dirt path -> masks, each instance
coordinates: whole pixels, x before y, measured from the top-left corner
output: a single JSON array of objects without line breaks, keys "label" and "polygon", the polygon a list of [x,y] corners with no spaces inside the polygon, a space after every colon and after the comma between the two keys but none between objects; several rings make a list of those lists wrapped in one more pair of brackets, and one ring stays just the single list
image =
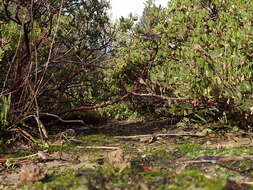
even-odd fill
[{"label": "dirt path", "polygon": [[[253,189],[251,185],[253,181],[253,151],[252,134],[242,131],[220,134],[204,129],[200,131],[196,129],[191,125],[178,126],[172,125],[171,121],[167,120],[146,122],[129,121],[108,123],[102,126],[97,127],[89,126],[70,129],[52,137],[49,147],[38,146],[33,149],[24,150],[20,150],[13,154],[2,154],[0,158],[9,157],[21,157],[34,154],[36,156],[26,159],[9,160],[0,164],[0,189],[142,189],[146,190],[151,189],[224,189],[228,190]],[[35,184],[26,185],[20,184],[27,181],[29,177],[34,179]],[[25,165],[26,169],[22,171],[21,167]]]}]

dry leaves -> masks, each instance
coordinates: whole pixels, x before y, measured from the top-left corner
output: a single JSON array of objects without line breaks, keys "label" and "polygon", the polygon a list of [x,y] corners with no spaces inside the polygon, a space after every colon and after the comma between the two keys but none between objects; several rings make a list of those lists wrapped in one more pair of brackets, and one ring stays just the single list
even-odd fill
[{"label": "dry leaves", "polygon": [[0,48],[2,48],[8,44],[8,42],[9,44],[11,40],[6,38],[0,38]]},{"label": "dry leaves", "polygon": [[23,165],[20,170],[19,175],[19,183],[23,185],[28,184],[32,184],[41,180],[45,178],[46,176],[46,172],[42,169],[36,165],[30,164],[32,165]]},{"label": "dry leaves", "polygon": [[39,159],[40,159],[44,161],[52,160],[52,158],[47,152],[43,151],[38,151],[37,155]]},{"label": "dry leaves", "polygon": [[121,169],[123,168],[130,167],[130,161],[129,163],[125,157],[125,154],[123,150],[121,149],[119,149],[114,151],[108,152],[105,156],[105,163],[106,163],[114,167],[121,168]]}]

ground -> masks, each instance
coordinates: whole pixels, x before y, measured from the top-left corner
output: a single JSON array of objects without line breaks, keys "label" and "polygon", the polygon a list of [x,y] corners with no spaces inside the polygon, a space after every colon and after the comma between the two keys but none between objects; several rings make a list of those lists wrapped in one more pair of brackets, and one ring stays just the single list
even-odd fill
[{"label": "ground", "polygon": [[[0,189],[44,189],[48,190],[63,189],[71,189],[75,190],[82,189],[92,190],[99,189],[110,190],[133,189],[150,190],[154,189],[191,190],[215,190],[240,190],[253,189],[253,153],[252,140],[253,134],[247,131],[237,130],[232,132],[215,130],[207,126],[195,126],[186,122],[182,122],[175,125],[168,120],[159,120],[161,121],[143,122],[134,121],[112,122],[98,126],[74,127],[70,129],[65,129],[50,136],[50,142],[48,146],[39,143],[31,148],[14,149],[5,150],[0,152]],[[26,173],[31,165],[41,169],[36,171],[34,184],[25,184]],[[22,165],[27,169],[20,173]],[[6,160],[7,157],[12,159]]]}]

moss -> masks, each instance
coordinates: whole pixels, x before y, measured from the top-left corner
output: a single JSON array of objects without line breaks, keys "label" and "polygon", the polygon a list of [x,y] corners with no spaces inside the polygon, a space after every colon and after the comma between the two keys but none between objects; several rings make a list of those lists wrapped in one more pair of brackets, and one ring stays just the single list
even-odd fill
[{"label": "moss", "polygon": [[[194,189],[213,190],[225,189],[228,180],[235,181],[241,181],[245,180],[250,181],[253,179],[251,168],[253,163],[251,160],[233,161],[224,163],[225,167],[219,164],[187,163],[186,161],[198,159],[203,156],[211,157],[212,156],[233,156],[250,155],[253,151],[253,147],[229,148],[211,148],[197,143],[198,139],[191,140],[191,138],[183,139],[179,139],[178,144],[175,140],[173,147],[177,148],[168,148],[168,144],[161,144],[168,139],[163,139],[152,144],[146,144],[144,148],[142,143],[135,141],[121,141],[111,136],[98,134],[94,135],[88,135],[75,137],[78,142],[77,148],[75,141],[67,141],[62,147],[63,153],[71,155],[78,155],[84,158],[85,162],[94,164],[96,159],[101,157],[107,151],[100,149],[86,149],[85,146],[115,146],[120,147],[125,151],[131,162],[131,168],[127,168],[122,170],[104,165],[95,167],[89,169],[85,168],[77,169],[67,169],[63,172],[56,168],[50,169],[49,174],[45,181],[26,186],[20,186],[19,189],[38,189],[49,190],[68,189],[72,190],[87,189],[102,189],[106,187],[106,189],[124,189],[128,190],[141,189],[141,184],[144,184],[151,190],[155,189],[162,190],[170,189],[175,190]],[[61,146],[49,146],[48,150],[50,154],[61,150]],[[20,151],[15,157],[30,155],[30,151]]]},{"label": "moss", "polygon": [[171,189],[180,190],[186,189],[191,190],[199,189],[208,190],[221,190],[224,188],[225,184],[225,180],[221,179],[209,179],[204,176],[200,171],[194,170],[190,170],[182,173],[173,177],[173,182],[175,182],[171,185],[170,186]]},{"label": "moss", "polygon": [[97,134],[99,135],[90,135],[84,136],[79,139],[80,140],[82,141],[82,145],[89,146],[100,146],[108,144],[106,143],[111,143],[113,139],[105,135],[103,135]]},{"label": "moss", "polygon": [[76,189],[80,188],[80,185],[83,185],[85,188],[85,184],[81,183],[75,176],[75,173],[76,171],[72,169],[70,169],[58,175],[54,176],[48,176],[43,182],[39,182],[35,184],[29,185],[27,185],[20,187],[20,190],[35,190],[39,189],[48,190],[59,190]]},{"label": "moss", "polygon": [[17,151],[12,153],[4,154],[4,157],[11,158],[17,158],[27,156],[35,153],[30,150],[19,150]]},{"label": "moss", "polygon": [[177,147],[178,152],[179,151],[186,156],[190,158],[195,158],[199,156],[205,155],[212,156],[235,156],[248,155],[252,153],[253,149],[253,147],[248,147],[230,148],[222,148],[216,149],[212,148],[208,148],[204,146],[202,146],[198,144],[185,144]]}]

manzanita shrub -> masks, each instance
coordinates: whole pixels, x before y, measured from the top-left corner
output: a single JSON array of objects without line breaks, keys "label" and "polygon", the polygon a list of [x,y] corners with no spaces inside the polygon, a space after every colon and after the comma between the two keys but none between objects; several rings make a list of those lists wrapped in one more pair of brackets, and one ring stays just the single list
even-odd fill
[{"label": "manzanita shrub", "polygon": [[[98,104],[108,99],[109,94],[108,89],[104,81],[103,71],[106,67],[105,63],[111,56],[113,49],[112,44],[115,32],[108,15],[109,1],[105,0],[85,0],[81,1],[71,0],[19,1],[6,0],[0,2],[0,82],[0,115],[2,104],[2,97],[7,97],[11,94],[9,114],[7,119],[9,124],[18,123],[28,116],[33,115],[40,115],[40,113],[53,113],[59,115],[80,106],[90,106],[89,109],[93,109],[92,104]],[[4,122],[7,116],[4,111]]]},{"label": "manzanita shrub", "polygon": [[96,0],[75,1],[71,0],[43,1],[6,1],[0,2],[0,23],[1,27],[0,38],[0,97],[7,97],[0,100],[0,121],[5,125],[16,122],[27,116],[45,112],[61,115],[76,111],[86,111],[101,108],[101,113],[113,118],[124,119],[134,117],[145,118],[145,116],[172,116],[177,118],[186,117],[203,121],[216,118],[227,122],[232,120],[244,127],[252,125],[253,100],[253,1],[239,0],[169,0],[167,7],[156,6],[153,0],[148,0],[142,16],[139,20],[131,15],[127,18],[121,18],[117,27],[112,23],[108,15],[109,1],[105,0]]},{"label": "manzanita shrub", "polygon": [[[252,116],[251,112],[253,105],[253,19],[253,1],[237,0],[171,0],[168,4],[167,8],[158,7],[154,5],[152,1],[148,1],[142,17],[138,23],[134,25],[127,19],[122,19],[121,24],[122,38],[119,51],[120,56],[116,59],[117,65],[115,76],[118,80],[118,87],[126,91],[135,91],[139,94],[133,102],[137,100],[139,106],[147,105],[149,107],[153,107],[155,111],[160,110],[162,106],[169,113],[173,113],[176,115],[196,115],[202,118],[212,115],[217,118],[225,116],[228,119],[234,119],[245,126],[250,125]],[[163,104],[155,103],[154,97],[159,98],[163,97]],[[148,95],[143,98],[143,94]]]}]

